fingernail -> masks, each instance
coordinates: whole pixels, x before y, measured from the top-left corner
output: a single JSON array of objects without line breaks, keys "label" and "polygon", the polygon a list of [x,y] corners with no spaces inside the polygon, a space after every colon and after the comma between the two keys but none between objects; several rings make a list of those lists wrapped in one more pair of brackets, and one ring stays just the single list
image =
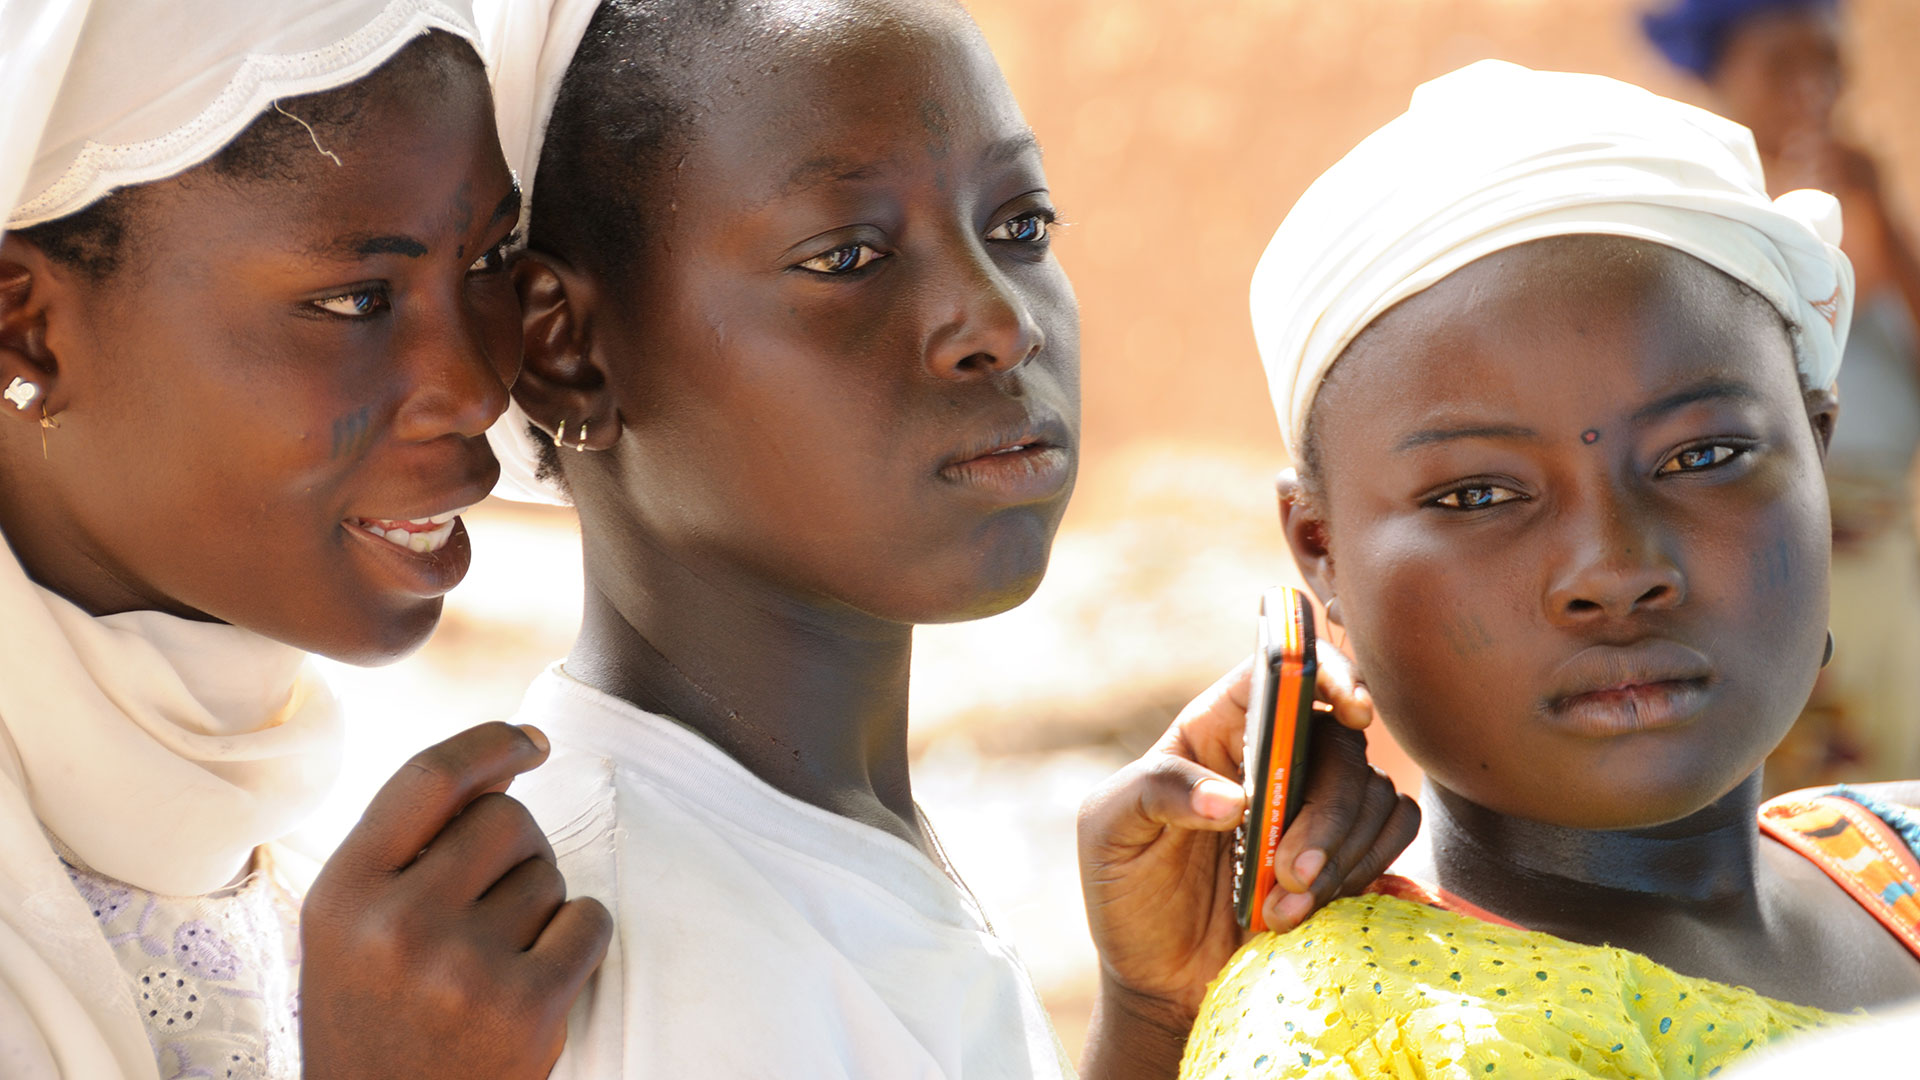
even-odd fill
[{"label": "fingernail", "polygon": [[1279,923],[1274,929],[1290,929],[1298,925],[1311,913],[1314,898],[1308,893],[1287,894],[1279,903],[1276,913]]},{"label": "fingernail", "polygon": [[532,725],[518,725],[520,729],[539,751],[544,754],[550,751],[550,741],[540,729]]},{"label": "fingernail", "polygon": [[1310,849],[1301,853],[1294,861],[1292,867],[1295,878],[1303,886],[1310,887],[1327,863],[1327,854],[1322,849]]},{"label": "fingernail", "polygon": [[1196,812],[1211,820],[1223,820],[1240,815],[1243,792],[1241,788],[1223,779],[1208,778],[1195,785],[1192,796],[1192,806]]}]

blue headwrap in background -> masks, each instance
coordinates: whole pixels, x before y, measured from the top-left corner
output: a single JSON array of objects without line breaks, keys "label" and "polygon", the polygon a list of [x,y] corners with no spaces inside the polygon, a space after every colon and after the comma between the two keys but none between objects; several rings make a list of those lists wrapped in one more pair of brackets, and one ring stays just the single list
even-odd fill
[{"label": "blue headwrap in background", "polygon": [[1762,13],[1776,11],[1831,11],[1837,8],[1839,0],[1679,0],[1670,9],[1643,15],[1643,28],[1648,37],[1672,63],[1702,78],[1708,77],[1720,54],[1729,32],[1740,21]]}]

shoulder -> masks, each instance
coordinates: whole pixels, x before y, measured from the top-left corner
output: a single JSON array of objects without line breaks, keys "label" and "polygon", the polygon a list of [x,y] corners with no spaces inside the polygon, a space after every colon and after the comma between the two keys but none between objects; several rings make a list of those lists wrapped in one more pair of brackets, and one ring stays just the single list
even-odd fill
[{"label": "shoulder", "polygon": [[1825,1023],[1826,1014],[1766,999],[1749,990],[1688,978],[1623,949],[1583,945],[1387,896],[1369,895],[1335,902],[1287,935],[1260,935],[1239,952],[1209,993],[1189,1044],[1183,1075],[1191,1079],[1283,1073],[1336,1062],[1356,1075],[1395,1075],[1406,1065],[1448,1075],[1534,1075],[1550,1065],[1576,1075],[1602,1065],[1609,1074],[1659,1076],[1674,1054],[1692,1054],[1700,1075],[1778,1036]]}]

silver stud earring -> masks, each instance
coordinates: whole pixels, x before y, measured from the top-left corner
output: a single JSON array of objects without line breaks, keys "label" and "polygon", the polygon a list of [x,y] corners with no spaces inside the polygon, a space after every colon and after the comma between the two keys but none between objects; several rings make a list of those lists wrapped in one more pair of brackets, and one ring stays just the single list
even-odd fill
[{"label": "silver stud earring", "polygon": [[26,411],[29,405],[39,394],[39,386],[20,377],[15,377],[1,395],[19,411]]}]

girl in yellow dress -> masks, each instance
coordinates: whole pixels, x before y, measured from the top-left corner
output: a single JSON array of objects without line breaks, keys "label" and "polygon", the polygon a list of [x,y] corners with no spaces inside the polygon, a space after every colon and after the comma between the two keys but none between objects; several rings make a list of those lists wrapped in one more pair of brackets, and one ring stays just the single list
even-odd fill
[{"label": "girl in yellow dress", "polygon": [[1279,230],[1253,280],[1255,327],[1297,473],[1282,478],[1282,524],[1301,571],[1346,633],[1380,716],[1429,776],[1423,841],[1368,895],[1338,902],[1288,934],[1254,939],[1213,986],[1184,1058],[1188,1077],[1709,1077],[1777,1038],[1920,994],[1920,909],[1908,790],[1840,791],[1761,804],[1760,765],[1794,720],[1827,656],[1829,518],[1821,463],[1839,411],[1832,387],[1849,326],[1852,280],[1832,196],[1808,190],[1769,199],[1749,134],[1734,123],[1611,80],[1483,62],[1421,87],[1407,113],[1370,137],[1310,189]]}]

